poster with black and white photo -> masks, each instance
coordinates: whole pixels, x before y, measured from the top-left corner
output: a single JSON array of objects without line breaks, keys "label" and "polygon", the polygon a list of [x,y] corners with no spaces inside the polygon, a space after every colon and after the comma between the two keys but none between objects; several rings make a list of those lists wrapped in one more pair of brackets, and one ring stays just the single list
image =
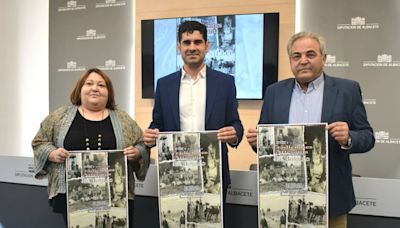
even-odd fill
[{"label": "poster with black and white photo", "polygon": [[160,227],[223,227],[222,190],[221,146],[218,140],[216,131],[205,131],[201,132],[161,132],[157,140],[158,154],[158,172],[159,194],[159,205]]},{"label": "poster with black and white photo", "polygon": [[66,161],[67,185],[67,203],[68,227],[99,227],[103,228],[110,227],[128,227],[128,210],[127,171],[127,161],[122,151],[72,151],[70,156]]},{"label": "poster with black and white photo", "polygon": [[328,227],[328,140],[325,122],[316,124],[284,124],[258,125],[257,146],[258,157],[259,223],[259,228],[270,227]]}]

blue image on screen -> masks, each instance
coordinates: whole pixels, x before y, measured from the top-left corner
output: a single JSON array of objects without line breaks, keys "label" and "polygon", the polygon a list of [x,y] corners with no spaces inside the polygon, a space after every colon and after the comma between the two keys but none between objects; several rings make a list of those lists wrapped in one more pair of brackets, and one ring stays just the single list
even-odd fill
[{"label": "blue image on screen", "polygon": [[157,80],[178,70],[182,67],[183,62],[177,49],[177,29],[181,21],[188,20],[197,20],[207,25],[208,31],[208,41],[212,44],[205,60],[207,65],[214,69],[234,76],[237,90],[237,98],[242,99],[262,99],[263,73],[263,37],[264,19],[263,14],[250,14],[248,15],[232,15],[165,19],[154,20],[154,88],[156,88]]},{"label": "blue image on screen", "polygon": [[154,81],[155,83],[154,88],[156,88],[156,83],[158,79],[174,72],[177,70],[176,52],[177,52],[177,19],[163,19],[161,20],[155,20],[154,23]]}]

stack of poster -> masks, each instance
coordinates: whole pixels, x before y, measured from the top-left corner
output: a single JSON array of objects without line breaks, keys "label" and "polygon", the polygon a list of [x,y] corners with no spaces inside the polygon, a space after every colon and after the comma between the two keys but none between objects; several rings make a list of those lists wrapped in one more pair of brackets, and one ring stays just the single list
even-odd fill
[{"label": "stack of poster", "polygon": [[67,203],[68,227],[94,227],[98,228],[115,227],[128,227],[128,212],[127,169],[127,161],[122,151],[73,151],[66,161],[67,185]]},{"label": "stack of poster", "polygon": [[258,156],[259,204],[259,228],[272,227],[328,227],[328,141],[326,128],[326,124],[310,124],[306,125],[258,125],[257,148]]},{"label": "stack of poster", "polygon": [[158,154],[159,211],[160,221],[160,227],[164,228],[183,227],[223,227],[222,192],[222,187],[221,148],[215,131],[207,131],[205,132],[168,132],[160,133],[157,140]]}]

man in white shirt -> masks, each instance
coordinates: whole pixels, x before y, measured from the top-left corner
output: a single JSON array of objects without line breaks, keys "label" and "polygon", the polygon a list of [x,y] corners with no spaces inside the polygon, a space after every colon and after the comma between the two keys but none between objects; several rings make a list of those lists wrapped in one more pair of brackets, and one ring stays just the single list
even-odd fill
[{"label": "man in white shirt", "polygon": [[238,103],[236,99],[236,89],[234,79],[232,76],[213,70],[206,66],[204,59],[211,45],[207,40],[207,27],[196,21],[185,21],[179,26],[178,33],[179,41],[177,45],[182,57],[184,64],[182,69],[158,80],[153,111],[153,119],[149,127],[144,133],[144,142],[149,147],[155,146],[156,140],[160,131],[193,131],[218,130],[218,138],[222,143],[222,157],[223,183],[224,203],[226,196],[227,189],[230,182],[227,148],[226,143],[235,148],[240,142],[243,135],[243,127],[239,118],[238,109]]}]

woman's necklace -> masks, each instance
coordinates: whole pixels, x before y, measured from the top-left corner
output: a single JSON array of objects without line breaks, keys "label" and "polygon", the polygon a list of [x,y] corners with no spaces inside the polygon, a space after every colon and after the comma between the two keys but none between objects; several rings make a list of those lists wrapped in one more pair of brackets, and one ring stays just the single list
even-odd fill
[{"label": "woman's necklace", "polygon": [[[101,119],[100,121],[96,123],[99,127],[99,131],[97,134],[97,149],[100,150],[101,150],[102,142],[102,136],[103,138],[102,131],[102,125],[103,125],[101,121],[103,121],[104,115],[104,110],[103,110],[101,115]],[[87,128],[86,123],[87,120],[85,116],[84,110],[85,109],[81,108],[82,112],[82,115],[84,119],[83,121],[84,123],[84,129],[85,137],[84,141],[85,141],[86,150],[91,150],[90,147],[90,139],[88,136]]]}]

